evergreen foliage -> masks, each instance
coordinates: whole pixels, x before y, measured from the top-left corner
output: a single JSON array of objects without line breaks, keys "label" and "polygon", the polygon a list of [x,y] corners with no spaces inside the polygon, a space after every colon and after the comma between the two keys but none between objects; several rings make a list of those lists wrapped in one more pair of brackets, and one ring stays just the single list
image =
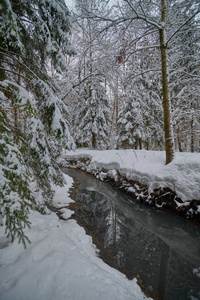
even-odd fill
[{"label": "evergreen foliage", "polygon": [[155,87],[154,88],[155,81],[150,81],[149,84],[145,78],[135,80],[131,85],[127,87],[127,91],[125,96],[121,105],[121,109],[119,113],[119,118],[117,124],[117,129],[118,133],[117,140],[117,148],[123,148],[127,149],[129,148],[140,149],[144,148],[148,150],[150,149],[157,150],[163,150],[164,148],[163,124],[162,119],[162,103],[159,95]]},{"label": "evergreen foliage", "polygon": [[[109,110],[109,104],[108,99],[105,88],[103,87],[101,82],[96,78],[95,80],[85,83],[83,93],[79,96],[83,97],[83,101],[82,110],[76,122],[77,125],[76,142],[78,146],[91,147],[95,149],[105,149],[109,146],[108,129],[108,125],[110,121]],[[80,116],[82,117],[80,121]]]},{"label": "evergreen foliage", "polygon": [[144,129],[143,118],[141,113],[141,109],[140,104],[137,100],[136,96],[134,96],[132,91],[129,91],[129,98],[128,96],[126,100],[125,98],[125,103],[123,109],[119,112],[118,127],[117,126],[118,132],[118,140],[117,142],[118,148],[122,148],[126,149],[131,148],[137,149],[139,143],[141,149],[141,142],[144,138],[144,134],[143,129]]},{"label": "evergreen foliage", "polygon": [[66,69],[65,54],[72,54],[73,50],[66,35],[70,32],[69,12],[63,0],[32,0],[28,1],[16,0],[2,0],[0,7],[0,119],[1,124],[0,128],[0,175],[0,211],[1,225],[5,224],[7,236],[13,241],[15,236],[25,244],[28,240],[23,231],[24,226],[29,226],[28,216],[29,208],[42,210],[46,202],[50,204],[53,194],[51,187],[51,182],[60,185],[64,185],[64,178],[55,160],[63,146],[69,148],[73,147],[74,143],[69,131],[65,115],[67,111],[66,107],[58,96],[59,88],[48,74],[48,66],[50,62],[58,73]]}]

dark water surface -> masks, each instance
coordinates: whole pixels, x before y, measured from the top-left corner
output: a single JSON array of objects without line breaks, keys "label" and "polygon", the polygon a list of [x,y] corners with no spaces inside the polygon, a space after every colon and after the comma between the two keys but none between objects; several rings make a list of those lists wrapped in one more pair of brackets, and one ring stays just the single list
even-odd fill
[{"label": "dark water surface", "polygon": [[157,298],[168,300],[182,300],[189,299],[193,300],[200,299],[200,227],[175,216],[173,213],[158,211],[143,204],[134,203],[132,198],[104,182],[101,182],[92,177],[80,172],[74,170],[62,169],[65,173],[79,181],[75,196],[76,200],[82,202],[84,209],[84,213],[80,214],[80,218],[85,218],[84,222],[86,226],[92,228],[93,236],[97,236],[105,248],[109,249],[118,266],[125,269],[130,278],[139,275],[145,288],[153,291]]}]

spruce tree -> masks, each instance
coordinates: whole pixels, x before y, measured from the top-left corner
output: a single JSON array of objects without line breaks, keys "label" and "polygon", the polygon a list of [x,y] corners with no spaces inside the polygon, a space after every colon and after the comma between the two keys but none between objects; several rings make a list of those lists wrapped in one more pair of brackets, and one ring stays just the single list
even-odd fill
[{"label": "spruce tree", "polygon": [[53,80],[48,76],[48,68],[50,61],[58,73],[66,69],[65,54],[71,54],[73,50],[66,35],[70,32],[69,12],[63,0],[35,0],[2,0],[0,7],[0,119],[1,124],[0,137],[0,171],[1,175],[0,188],[0,211],[1,225],[5,225],[7,236],[13,240],[16,235],[24,244],[27,240],[22,229],[29,224],[28,215],[30,208],[43,210],[45,204],[51,202],[53,194],[51,187],[51,182],[60,185],[64,185],[64,178],[56,162],[56,158],[63,146],[69,148],[73,147],[73,140],[69,133],[65,115],[67,110],[64,104],[58,96],[58,88]]},{"label": "spruce tree", "polygon": [[117,140],[117,144],[119,148],[123,148],[125,149],[132,148],[136,149],[142,147],[141,141],[144,140],[144,124],[141,107],[141,106],[138,100],[137,102],[137,98],[134,94],[134,91],[130,90],[128,93],[128,95],[125,100],[125,103],[122,109],[119,113],[119,117],[117,125],[118,127],[118,132],[119,134]]},{"label": "spruce tree", "polygon": [[81,122],[79,118],[79,125],[77,129],[76,142],[78,146],[91,147],[95,149],[103,149],[107,148],[109,144],[108,133],[108,125],[110,121],[110,115],[108,98],[106,94],[106,91],[101,82],[97,78],[89,81],[85,84],[83,92],[82,106],[82,110],[81,115],[83,115]]}]

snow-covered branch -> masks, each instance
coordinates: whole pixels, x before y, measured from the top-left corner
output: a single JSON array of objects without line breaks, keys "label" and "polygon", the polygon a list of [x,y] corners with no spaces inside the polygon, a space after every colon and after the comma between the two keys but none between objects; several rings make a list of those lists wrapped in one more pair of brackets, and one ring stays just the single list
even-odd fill
[{"label": "snow-covered branch", "polygon": [[[143,14],[139,13],[131,3],[129,0],[124,0],[129,6],[131,9],[135,14],[136,15],[131,18],[134,19],[140,19],[153,26],[157,28],[158,29],[162,29],[162,25],[155,20],[154,20],[151,18],[146,16],[146,13],[145,15],[144,11],[142,7]],[[140,5],[141,7],[141,4]]]},{"label": "snow-covered branch", "polygon": [[151,72],[162,72],[162,70],[160,69],[148,69],[150,70],[146,70],[142,72],[135,75],[131,75],[125,80],[127,81],[131,79],[133,79],[137,77],[145,74]]},{"label": "snow-covered branch", "polygon": [[168,58],[170,61],[181,69],[181,73],[182,72],[187,75],[194,78],[200,78],[200,76],[196,75],[194,75],[185,71],[184,70],[182,66],[177,63],[169,57]]},{"label": "snow-covered branch", "polygon": [[186,25],[198,14],[200,13],[199,9],[197,12],[196,12],[182,24],[177,28],[174,32],[168,39],[166,42],[166,46],[168,45],[171,39],[173,39],[174,36]]}]

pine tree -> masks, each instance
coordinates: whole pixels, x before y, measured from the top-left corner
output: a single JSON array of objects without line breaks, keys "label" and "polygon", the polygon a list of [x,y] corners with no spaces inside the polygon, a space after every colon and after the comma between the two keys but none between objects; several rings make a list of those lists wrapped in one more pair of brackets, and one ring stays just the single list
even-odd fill
[{"label": "pine tree", "polygon": [[164,150],[163,122],[162,121],[162,103],[160,95],[158,93],[158,89],[157,82],[156,78],[149,80],[143,76],[143,77],[135,79],[130,85],[126,86],[126,94],[123,101],[119,115],[117,126],[118,131],[117,144],[119,148],[131,148],[138,149],[146,148],[147,150],[151,149],[158,150]]},{"label": "pine tree", "polygon": [[105,89],[100,81],[96,78],[96,80],[89,81],[85,84],[82,111],[83,118],[80,120],[79,118],[79,125],[77,131],[76,137],[76,141],[78,146],[91,147],[95,149],[104,149],[108,147],[109,140],[108,137],[108,123],[110,122],[109,109],[109,104]]},{"label": "pine tree", "polygon": [[68,40],[67,35],[70,30],[69,12],[63,0],[44,0],[40,1],[2,0],[0,7],[0,114],[1,127],[0,136],[0,157],[1,186],[0,211],[1,225],[5,224],[7,235],[13,240],[16,234],[23,243],[27,241],[23,231],[24,226],[29,225],[28,216],[30,208],[42,210],[46,202],[50,204],[53,194],[51,187],[51,182],[60,185],[64,185],[64,178],[56,162],[56,158],[63,146],[69,148],[73,147],[73,140],[69,133],[65,116],[67,110],[64,104],[57,95],[59,91],[55,83],[48,75],[48,65],[50,60],[56,71],[60,72],[66,68],[65,53],[71,54],[73,50]]},{"label": "pine tree", "polygon": [[125,149],[132,148],[137,149],[139,143],[141,149],[141,140],[144,139],[144,133],[143,131],[144,127],[142,113],[141,109],[140,104],[137,100],[137,97],[135,96],[133,91],[129,91],[128,96],[125,100],[125,104],[122,110],[120,111],[117,126],[118,124],[118,128],[119,136],[118,134],[117,144],[119,148],[123,148]]}]

